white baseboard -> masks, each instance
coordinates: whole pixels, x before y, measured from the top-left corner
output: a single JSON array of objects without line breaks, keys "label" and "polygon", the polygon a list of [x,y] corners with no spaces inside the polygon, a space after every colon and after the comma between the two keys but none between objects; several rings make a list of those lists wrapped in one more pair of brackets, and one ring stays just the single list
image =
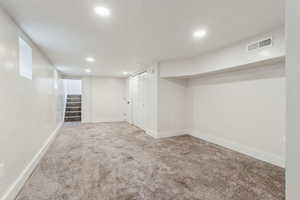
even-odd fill
[{"label": "white baseboard", "polygon": [[158,131],[158,132],[151,130],[148,129],[144,131],[149,135],[156,139],[158,139],[172,137],[183,135],[186,135],[190,133],[190,130],[188,129],[177,130],[169,131]]},{"label": "white baseboard", "polygon": [[126,121],[122,118],[118,119],[103,119],[88,121],[82,121],[82,123],[98,123],[113,122],[119,122]]},{"label": "white baseboard", "polygon": [[243,145],[232,141],[217,137],[213,136],[209,134],[201,134],[197,131],[192,131],[190,135],[218,145],[228,148],[247,155],[257,159],[260,160],[273,164],[280,167],[285,167],[285,162],[284,158],[281,157],[273,154],[272,153],[264,152],[260,150]]},{"label": "white baseboard", "polygon": [[164,138],[173,137],[177,136],[190,134],[191,131],[188,129],[183,129],[181,130],[165,131],[159,131],[157,135],[157,138]]},{"label": "white baseboard", "polygon": [[156,139],[157,137],[157,132],[149,129],[146,129],[145,132],[146,134]]},{"label": "white baseboard", "polygon": [[52,143],[56,137],[59,131],[63,124],[63,122],[62,121],[48,138],[39,151],[35,155],[26,167],[21,173],[18,177],[8,189],[6,193],[1,197],[1,200],[14,200],[24,185],[26,181],[30,176],[43,156],[44,156],[47,151],[49,147]]}]

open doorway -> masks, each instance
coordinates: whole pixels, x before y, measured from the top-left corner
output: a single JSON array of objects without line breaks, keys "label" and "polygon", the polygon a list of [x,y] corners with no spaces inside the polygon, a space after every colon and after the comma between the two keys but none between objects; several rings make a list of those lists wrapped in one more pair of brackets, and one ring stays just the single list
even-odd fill
[{"label": "open doorway", "polygon": [[64,79],[63,84],[64,82],[65,100],[65,110],[64,121],[67,122],[81,122],[82,116],[82,90],[82,82],[81,80],[69,79]]}]

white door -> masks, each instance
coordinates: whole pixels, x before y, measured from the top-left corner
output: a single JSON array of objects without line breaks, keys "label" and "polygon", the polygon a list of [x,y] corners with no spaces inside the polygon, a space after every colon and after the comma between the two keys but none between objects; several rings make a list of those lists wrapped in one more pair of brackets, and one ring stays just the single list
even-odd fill
[{"label": "white door", "polygon": [[143,73],[142,75],[141,73],[141,108],[140,113],[141,111],[140,115],[141,119],[141,127],[145,130],[147,130],[147,126],[146,123],[147,125],[146,116],[146,109],[147,103],[146,105],[147,100],[147,98],[146,100],[148,90],[147,89],[147,73]]},{"label": "white door", "polygon": [[143,76],[139,75],[137,77],[137,100],[136,102],[137,106],[136,104],[137,112],[136,110],[137,118],[137,125],[138,127],[143,128],[142,123],[142,103],[143,105],[142,98],[143,89],[143,85],[142,81],[143,83],[142,77]]},{"label": "white door", "polygon": [[145,105],[146,99],[146,91],[147,93],[146,86],[146,73],[143,73],[132,78],[131,80],[132,96],[132,106],[131,104],[132,112],[132,120],[133,124],[145,130],[146,126],[146,113],[145,108],[146,110],[146,103]]},{"label": "white door", "polygon": [[132,110],[132,123],[135,125],[139,124],[138,123],[138,77],[136,76],[131,79],[131,83],[130,87],[131,85],[132,97],[132,106],[131,104]]},{"label": "white door", "polygon": [[133,111],[132,104],[132,93],[133,93],[132,91],[133,87],[132,89],[133,82],[131,77],[129,80],[128,78],[127,85],[126,98],[127,114],[127,121],[131,124],[133,124],[133,120],[132,116],[133,118],[132,111]]}]

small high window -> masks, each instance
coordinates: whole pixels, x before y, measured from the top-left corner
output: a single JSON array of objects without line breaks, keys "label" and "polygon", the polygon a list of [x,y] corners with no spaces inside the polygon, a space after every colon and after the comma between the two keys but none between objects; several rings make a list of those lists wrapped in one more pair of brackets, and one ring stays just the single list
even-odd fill
[{"label": "small high window", "polygon": [[31,80],[32,80],[32,49],[23,39],[19,37],[19,70],[20,76],[27,78]]}]

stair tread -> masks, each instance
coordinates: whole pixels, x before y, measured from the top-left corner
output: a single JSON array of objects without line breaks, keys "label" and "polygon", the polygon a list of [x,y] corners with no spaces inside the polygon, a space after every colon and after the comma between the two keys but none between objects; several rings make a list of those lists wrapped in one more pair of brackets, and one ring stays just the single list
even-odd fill
[{"label": "stair tread", "polygon": [[67,118],[81,118],[81,114],[80,116],[65,116],[65,120]]},{"label": "stair tread", "polygon": [[68,121],[72,122],[81,121],[82,118],[81,117],[82,114],[81,113],[82,100],[81,95],[67,95],[66,101],[66,105],[65,112],[64,121],[68,122]]}]

